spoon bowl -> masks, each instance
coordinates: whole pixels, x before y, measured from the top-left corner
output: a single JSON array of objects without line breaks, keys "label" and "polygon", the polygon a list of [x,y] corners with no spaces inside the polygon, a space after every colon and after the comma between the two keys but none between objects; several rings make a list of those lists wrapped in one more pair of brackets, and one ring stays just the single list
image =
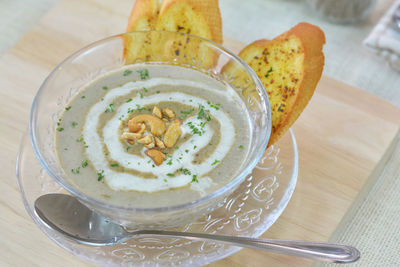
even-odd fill
[{"label": "spoon bowl", "polygon": [[81,243],[100,246],[112,245],[121,242],[121,240],[126,234],[125,229],[121,226],[108,220],[104,217],[92,211],[75,198],[64,194],[48,194],[40,197],[35,201],[35,212],[45,225],[51,229],[53,229]]},{"label": "spoon bowl", "polygon": [[277,253],[301,257],[310,258],[316,260],[339,263],[349,263],[358,260],[360,256],[360,252],[355,248],[350,246],[338,244],[315,242],[282,240],[262,239],[232,236],[226,236],[194,233],[151,230],[141,230],[129,232],[123,227],[94,212],[73,197],[65,194],[48,194],[40,196],[36,201],[34,206],[36,214],[46,226],[63,234],[71,239],[83,244],[99,246],[113,245],[132,238],[145,236],[160,237],[169,237],[189,239],[193,241],[210,240],[218,241],[226,244],[231,245],[264,250]]}]

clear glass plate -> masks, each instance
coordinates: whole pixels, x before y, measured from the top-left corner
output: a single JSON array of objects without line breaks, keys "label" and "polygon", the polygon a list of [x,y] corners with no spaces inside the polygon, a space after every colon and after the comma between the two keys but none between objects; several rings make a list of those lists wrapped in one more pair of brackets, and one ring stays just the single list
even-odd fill
[{"label": "clear glass plate", "polygon": [[[60,246],[74,255],[93,263],[104,266],[172,266],[183,265],[198,266],[207,264],[226,257],[240,250],[240,248],[209,241],[188,241],[183,239],[169,238],[137,238],[117,245],[105,247],[97,247],[80,244],[46,227],[38,218],[34,211],[34,201],[41,195],[55,192],[69,194],[50,177],[38,162],[34,153],[27,132],[21,142],[17,163],[17,179],[25,207],[32,219],[45,234]],[[210,214],[194,222],[173,230],[214,234],[254,237],[258,237],[271,227],[281,214],[287,205],[292,195],[297,181],[298,169],[298,155],[296,141],[291,129],[277,144],[267,149],[257,166],[234,193],[227,197],[221,205]]]}]

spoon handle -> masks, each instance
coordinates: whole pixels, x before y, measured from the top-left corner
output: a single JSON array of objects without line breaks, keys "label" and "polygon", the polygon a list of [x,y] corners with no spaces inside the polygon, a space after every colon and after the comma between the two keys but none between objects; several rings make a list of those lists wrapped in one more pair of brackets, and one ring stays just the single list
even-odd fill
[{"label": "spoon handle", "polygon": [[350,246],[338,244],[318,242],[300,241],[266,239],[262,239],[233,236],[226,236],[206,234],[181,232],[150,230],[139,231],[131,232],[129,235],[137,237],[142,236],[165,237],[169,237],[182,238],[195,241],[202,241],[207,240],[218,241],[230,245],[265,250],[271,252],[312,259],[322,261],[340,263],[349,263],[358,260],[360,256],[360,252],[355,248]]}]

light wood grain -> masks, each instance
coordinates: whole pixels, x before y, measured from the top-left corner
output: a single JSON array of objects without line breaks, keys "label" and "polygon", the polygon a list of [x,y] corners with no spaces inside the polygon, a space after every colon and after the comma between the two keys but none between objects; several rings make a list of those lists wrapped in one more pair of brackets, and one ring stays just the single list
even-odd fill
[{"label": "light wood grain", "polygon": [[[343,216],[375,168],[384,165],[383,157],[390,148],[390,144],[399,131],[400,119],[400,112],[388,103],[367,93],[329,78],[323,77],[314,96],[309,105],[293,127],[299,145],[299,181],[292,199],[279,220],[262,236],[270,238],[316,240],[326,241],[335,229]],[[37,89],[43,80],[55,65],[75,50],[91,42],[124,31],[133,1],[64,0],[51,9],[15,47],[0,60],[0,137],[0,161],[3,168],[0,183],[0,235],[2,239],[0,246],[0,264],[8,266],[87,266],[90,265],[69,254],[49,240],[33,223],[24,209],[17,187],[14,168],[20,137],[27,127],[30,105]],[[312,261],[244,249],[242,251],[211,265],[217,266],[310,266]],[[226,38],[225,45],[236,52],[244,45]]]}]

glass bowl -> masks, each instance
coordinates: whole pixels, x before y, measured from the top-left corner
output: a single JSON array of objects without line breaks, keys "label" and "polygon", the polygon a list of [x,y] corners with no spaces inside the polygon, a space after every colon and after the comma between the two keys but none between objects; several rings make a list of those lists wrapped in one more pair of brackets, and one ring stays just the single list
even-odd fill
[{"label": "glass bowl", "polygon": [[[32,105],[29,131],[34,151],[41,165],[52,178],[70,193],[89,207],[113,221],[129,227],[140,228],[166,228],[175,227],[189,223],[211,212],[244,181],[247,175],[251,173],[265,151],[269,140],[271,125],[271,113],[268,97],[260,81],[251,68],[232,52],[213,42],[202,38],[187,34],[172,32],[151,31],[149,32],[134,32],[113,36],[94,43],[74,53],[58,65],[45,80],[36,95]],[[225,82],[232,86],[245,104],[248,110],[252,126],[250,149],[238,174],[227,184],[213,192],[194,201],[173,206],[166,206],[151,208],[141,208],[118,206],[90,197],[70,182],[61,166],[56,152],[55,139],[57,122],[66,105],[85,85],[106,73],[120,69],[128,65],[137,63],[152,63],[182,66],[200,71],[207,74],[218,81]],[[123,49],[127,43],[133,48],[129,53]],[[183,42],[188,45],[180,46]],[[178,46],[180,51],[176,52]]]},{"label": "glass bowl", "polygon": [[[135,238],[122,243],[111,246],[91,246],[79,243],[50,228],[40,220],[34,210],[34,201],[43,194],[58,193],[68,194],[64,188],[54,181],[36,160],[28,135],[24,134],[20,147],[16,168],[17,180],[22,199],[27,212],[41,231],[58,245],[73,255],[99,266],[160,266],[202,266],[224,258],[238,251],[241,247],[229,246],[215,241],[192,241],[174,238],[159,238],[151,237]],[[254,169],[233,193],[227,197],[221,205],[207,215],[178,228],[170,229],[176,231],[204,233],[222,235],[241,236],[257,238],[270,228],[284,211],[295,189],[298,173],[298,150],[293,132],[291,130],[276,143],[268,148]],[[271,235],[267,231],[262,237],[267,238]],[[38,240],[38,244],[42,245],[46,240]]]}]

